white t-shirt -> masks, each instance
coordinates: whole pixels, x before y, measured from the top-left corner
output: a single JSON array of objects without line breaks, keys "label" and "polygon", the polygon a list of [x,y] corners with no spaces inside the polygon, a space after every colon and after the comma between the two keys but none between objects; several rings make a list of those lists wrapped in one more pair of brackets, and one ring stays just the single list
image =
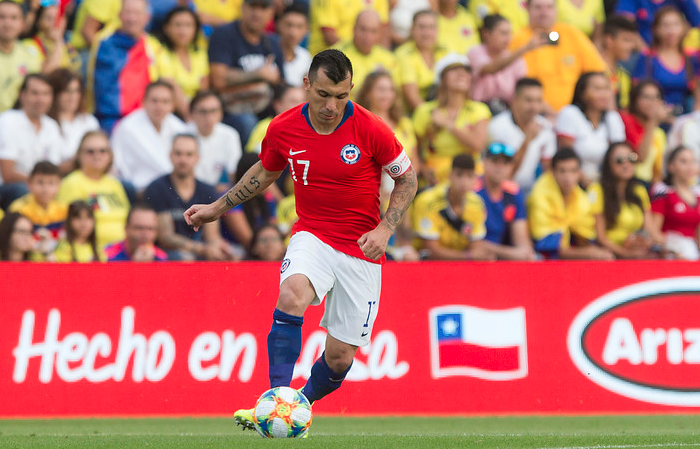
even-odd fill
[{"label": "white t-shirt", "polygon": [[402,38],[407,39],[409,36],[414,14],[419,11],[431,9],[431,5],[429,0],[398,0],[393,8],[391,8],[389,21],[391,29],[394,33]]},{"label": "white t-shirt", "polygon": [[187,131],[185,124],[173,114],[169,114],[163,121],[159,133],[142,107],[128,115],[117,123],[112,135],[111,143],[115,158],[115,167],[119,177],[130,182],[139,190],[143,190],[155,179],[172,171],[172,164],[170,158],[173,137],[177,134]]},{"label": "white t-shirt", "polygon": [[[528,192],[532,187],[535,181],[539,164],[542,159],[551,159],[556,151],[556,137],[551,124],[547,119],[537,115],[536,120],[541,126],[540,132],[530,143],[519,167],[515,174],[514,179],[524,192]],[[505,111],[493,117],[488,126],[488,141],[505,143],[518,151],[525,139],[525,134],[515,123],[510,111]]]},{"label": "white t-shirt", "polygon": [[[55,164],[60,164],[63,151],[63,141],[58,124],[52,119],[45,115],[40,118],[40,127],[38,131],[23,111],[13,109],[0,113],[0,159],[15,161],[15,170],[21,174],[29,175],[35,164],[40,161],[47,160]],[[3,180],[0,176],[0,184]]]},{"label": "white t-shirt", "polygon": [[92,114],[85,113],[77,115],[72,122],[61,120],[60,127],[63,138],[64,144],[63,148],[64,152],[61,157],[61,161],[66,161],[76,156],[79,145],[85,133],[100,129],[99,122]]},{"label": "white t-shirt", "polygon": [[188,123],[189,131],[198,135],[200,159],[195,169],[195,175],[197,179],[211,185],[216,185],[221,183],[223,173],[227,175],[235,172],[239,161],[242,155],[242,148],[239,134],[234,128],[222,123],[217,123],[209,136],[203,136],[198,133],[195,123]]},{"label": "white t-shirt", "polygon": [[694,111],[694,112],[677,117],[674,122],[668,134],[668,145],[669,151],[679,145],[682,145],[692,150],[697,160],[700,161],[700,111]]},{"label": "white t-shirt", "polygon": [[303,84],[303,78],[307,75],[312,59],[309,51],[302,47],[298,46],[294,50],[295,55],[293,60],[284,63],[284,68],[285,82],[290,85],[296,87],[301,87]]},{"label": "white t-shirt", "polygon": [[591,123],[576,105],[566,105],[558,114],[555,126],[556,134],[574,139],[573,148],[582,159],[582,171],[585,177],[592,181],[598,181],[600,174],[600,168],[605,154],[610,143],[626,140],[625,128],[618,111],[609,111],[605,113],[604,119],[595,130]]}]

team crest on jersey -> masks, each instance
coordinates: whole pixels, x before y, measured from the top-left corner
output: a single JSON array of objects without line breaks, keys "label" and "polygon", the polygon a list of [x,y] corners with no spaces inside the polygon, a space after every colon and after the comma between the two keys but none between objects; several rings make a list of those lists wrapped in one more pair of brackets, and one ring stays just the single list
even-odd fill
[{"label": "team crest on jersey", "polygon": [[341,153],[340,155],[343,162],[350,165],[357,163],[359,161],[361,154],[359,147],[353,144],[347,144],[341,149]]},{"label": "team crest on jersey", "polygon": [[291,260],[289,259],[284,259],[282,262],[281,266],[280,271],[281,274],[285,272],[289,266],[291,262]]}]

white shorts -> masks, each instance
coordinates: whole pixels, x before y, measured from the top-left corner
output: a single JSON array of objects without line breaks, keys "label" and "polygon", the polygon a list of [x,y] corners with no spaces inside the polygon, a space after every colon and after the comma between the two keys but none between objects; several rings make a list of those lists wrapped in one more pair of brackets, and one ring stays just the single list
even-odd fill
[{"label": "white shorts", "polygon": [[280,284],[293,274],[303,274],[310,280],[316,295],[310,305],[319,305],[326,296],[326,306],[320,325],[326,329],[331,336],[345,343],[356,346],[363,346],[369,343],[374,322],[377,315],[381,286],[381,265],[373,263],[339,252],[310,233],[304,231],[294,234],[290,240],[281,268]]}]

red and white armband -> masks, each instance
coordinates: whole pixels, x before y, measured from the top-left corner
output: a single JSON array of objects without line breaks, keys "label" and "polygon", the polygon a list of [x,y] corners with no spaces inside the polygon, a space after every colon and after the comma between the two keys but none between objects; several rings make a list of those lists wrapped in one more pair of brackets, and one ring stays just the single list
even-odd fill
[{"label": "red and white armband", "polygon": [[397,178],[407,172],[411,166],[411,162],[408,156],[405,151],[402,151],[397,158],[388,164],[383,166],[383,170],[389,174],[393,178]]}]

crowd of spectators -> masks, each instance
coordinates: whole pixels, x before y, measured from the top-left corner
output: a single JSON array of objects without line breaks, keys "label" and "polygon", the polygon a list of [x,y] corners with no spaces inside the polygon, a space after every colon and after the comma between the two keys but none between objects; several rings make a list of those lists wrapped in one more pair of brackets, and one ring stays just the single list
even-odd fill
[{"label": "crowd of spectators", "polygon": [[[231,187],[256,161],[270,120],[305,101],[306,73],[314,54],[329,47],[343,51],[353,63],[352,101],[376,114],[395,132],[419,175],[419,193],[386,251],[392,260],[700,259],[700,0],[112,0],[0,0],[0,225],[0,260],[56,261],[281,260],[295,221],[294,177],[286,173],[263,194],[196,231],[184,223],[183,213],[191,204],[211,202]],[[393,181],[384,175],[379,198],[382,208],[387,204]]]}]

